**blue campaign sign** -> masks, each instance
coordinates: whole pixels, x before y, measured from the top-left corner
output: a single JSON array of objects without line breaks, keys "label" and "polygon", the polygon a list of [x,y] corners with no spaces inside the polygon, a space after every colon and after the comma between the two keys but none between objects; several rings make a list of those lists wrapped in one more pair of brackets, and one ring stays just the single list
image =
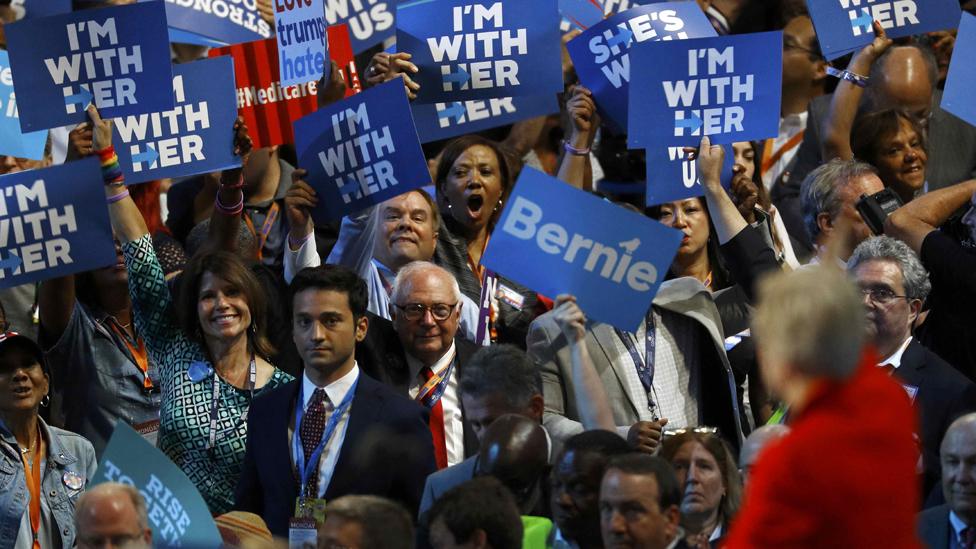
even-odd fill
[{"label": "blue campaign sign", "polygon": [[931,31],[951,29],[957,26],[961,12],[959,0],[806,0],[823,54],[827,59],[831,60],[862,48],[873,40],[872,21],[877,20],[892,39]]},{"label": "blue campaign sign", "polygon": [[[628,116],[628,100],[630,84],[630,50],[633,44],[648,41],[669,40],[716,36],[716,32],[695,2],[669,2],[637,7],[612,16],[587,30],[566,45],[581,83],[592,91],[600,112],[606,122],[621,134],[626,131]],[[650,67],[658,66],[655,61]]]},{"label": "blue campaign sign", "polygon": [[175,107],[166,111],[127,116],[115,119],[115,147],[127,184],[138,183],[158,179],[179,177],[217,171],[240,165],[240,158],[233,154],[233,125],[237,115],[236,92],[233,59],[229,56],[221,56],[174,66],[174,76],[171,84],[176,100]]},{"label": "blue campaign sign", "polygon": [[4,27],[8,41],[11,67],[17,76],[14,88],[18,91],[21,126],[26,132],[84,122],[87,117],[85,110],[88,104],[94,103],[103,117],[114,117],[173,108],[171,61],[163,2],[149,2],[123,6],[82,11],[10,24]]},{"label": "blue campaign sign", "polygon": [[482,261],[485,266],[544,295],[574,294],[586,316],[627,331],[636,331],[668,269],[682,238],[681,232],[664,226],[656,221],[579,190],[531,168],[524,168],[494,231]]},{"label": "blue campaign sign", "polygon": [[44,130],[26,133],[22,132],[20,125],[16,100],[7,52],[0,50],[0,155],[38,160],[42,159],[48,132]]},{"label": "blue campaign sign", "polygon": [[965,121],[971,125],[976,126],[976,104],[973,100],[972,91],[976,85],[976,64],[964,52],[976,52],[976,17],[964,12],[960,22],[954,50],[960,53],[952,57],[949,68],[941,104],[942,108]]},{"label": "blue campaign sign", "polygon": [[164,547],[216,548],[223,546],[221,536],[203,499],[195,487],[182,471],[164,454],[123,421],[118,421],[103,454],[91,485],[112,482],[120,483],[135,487],[145,500],[154,546]]},{"label": "blue campaign sign", "polygon": [[397,51],[410,53],[420,72],[410,76],[421,86],[416,101],[422,103],[451,103],[457,101],[562,92],[563,88],[560,55],[559,15],[556,0],[533,0],[529,10],[524,0],[411,0],[400,4],[397,13]]},{"label": "blue campaign sign", "polygon": [[[50,16],[71,12],[71,0],[28,0],[20,3],[25,7],[25,18],[30,19]],[[11,5],[17,5],[16,0]]]},{"label": "blue campaign sign", "polygon": [[602,21],[604,17],[604,8],[599,0],[559,0],[558,5],[560,14],[574,26],[584,30]]},{"label": "blue campaign sign", "polygon": [[446,103],[424,104],[412,103],[411,108],[421,142],[426,143],[510,124],[533,117],[547,115],[560,112],[556,94],[546,94]]},{"label": "blue campaign sign", "polygon": [[299,166],[307,170],[307,180],[318,192],[318,207],[311,213],[317,222],[336,220],[344,216],[429,183],[430,175],[416,132],[404,86],[398,78],[318,110],[296,121],[294,129]]},{"label": "blue campaign sign", "polygon": [[275,4],[275,23],[278,49],[280,81],[282,86],[301,84],[320,79],[323,75],[325,66],[329,64],[322,0],[278,0]]},{"label": "blue campaign sign", "polygon": [[[681,147],[655,147],[646,151],[646,184],[645,205],[650,206],[704,195],[704,190],[699,179],[696,162],[689,159]],[[730,185],[733,176],[734,154],[731,144],[723,145],[725,153],[721,177],[721,182],[727,189]]]},{"label": "blue campaign sign", "polygon": [[712,136],[712,143],[718,144],[772,137],[778,134],[781,93],[782,63],[782,32],[770,32],[676,41],[642,43],[631,49],[633,66],[656,67],[654,71],[637,71],[632,75],[628,117],[628,147],[633,148],[648,148],[652,146],[698,145],[702,135]]},{"label": "blue campaign sign", "polygon": [[[254,0],[246,1],[232,1],[222,0],[206,1],[180,0],[165,0],[166,20],[170,27],[215,40],[225,45],[258,40],[272,36],[272,27],[261,18]],[[280,2],[284,0],[274,0]]]},{"label": "blue campaign sign", "polygon": [[394,35],[395,27],[396,0],[324,0],[324,14],[327,26],[343,23],[348,24],[354,53],[358,54],[372,46],[380,43]]},{"label": "blue campaign sign", "polygon": [[98,158],[91,157],[83,160],[41,169],[14,173],[0,177],[0,288],[6,288],[113,265],[117,260]]}]

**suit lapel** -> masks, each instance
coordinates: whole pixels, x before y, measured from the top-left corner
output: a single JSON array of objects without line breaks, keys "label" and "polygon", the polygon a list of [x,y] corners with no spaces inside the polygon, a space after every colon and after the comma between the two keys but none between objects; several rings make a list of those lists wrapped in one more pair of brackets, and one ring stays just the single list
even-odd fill
[{"label": "suit lapel", "polygon": [[916,387],[920,393],[925,380],[925,349],[914,337],[903,354],[900,365],[895,371],[894,376],[902,383]]},{"label": "suit lapel", "polygon": [[[298,498],[298,483],[295,478],[297,470],[292,458],[292,446],[290,442],[289,433],[293,421],[295,409],[302,382],[302,377],[292,383],[289,390],[281,392],[283,400],[277,405],[267,407],[274,415],[268,419],[272,430],[266,435],[271,440],[263,441],[258,445],[264,448],[269,460],[269,471],[287,471],[287,479],[283,479],[290,488],[289,492],[293,495],[292,500]],[[284,447],[284,452],[278,449]]]},{"label": "suit lapel", "polygon": [[[592,326],[590,332],[602,351],[606,362],[614,373],[621,387],[621,392],[625,395],[635,417],[639,416],[635,397],[631,393],[627,381],[626,372],[622,369],[630,366],[628,361],[623,361],[617,360],[617,347],[616,342],[617,336],[615,330],[609,325],[600,323]],[[592,357],[596,364],[598,357]]]},{"label": "suit lapel", "polygon": [[355,451],[362,437],[376,418],[381,416],[383,411],[379,401],[374,394],[376,382],[360,372],[341,449],[326,492],[326,498],[331,500],[334,493],[350,493],[348,485],[355,481],[355,475],[345,474],[344,469],[355,460]]}]

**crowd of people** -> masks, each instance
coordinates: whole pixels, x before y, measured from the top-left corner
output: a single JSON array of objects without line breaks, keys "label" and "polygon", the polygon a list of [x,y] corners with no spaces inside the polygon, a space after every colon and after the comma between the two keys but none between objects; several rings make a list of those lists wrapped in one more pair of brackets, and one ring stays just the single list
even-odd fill
[{"label": "crowd of people", "polygon": [[[3,174],[91,157],[99,158],[118,259],[104,268],[0,291],[0,548],[150,547],[155,537],[142,494],[128,484],[91,482],[117,421],[132,426],[179,467],[203,497],[227,547],[283,547],[301,519],[312,519],[318,548],[696,548],[850,547],[964,549],[976,547],[976,143],[976,129],[939,107],[949,60],[972,52],[953,51],[954,29],[892,41],[876,21],[872,43],[832,63],[824,57],[803,1],[696,0],[719,34],[783,30],[783,76],[779,134],[764,141],[734,143],[732,183],[722,186],[723,149],[705,137],[690,154],[701,180],[701,196],[645,207],[644,195],[620,192],[626,182],[642,189],[646,160],[600,120],[598,99],[580,83],[564,49],[561,113],[424,145],[431,183],[325,225],[311,218],[319,199],[291,145],[254,149],[242,118],[227,129],[243,167],[183,179],[126,186],[114,149],[113,124],[90,105],[86,124],[51,131],[44,161],[0,157]],[[591,320],[570,293],[544,296],[480,264],[522,167],[537,169],[684,233],[679,248],[642,324],[633,333]],[[365,87],[400,79],[412,99],[419,90],[409,52],[387,53],[379,45],[357,57]],[[346,84],[336,64],[318,86],[319,108],[342,100]],[[900,206],[877,219],[868,215],[862,203],[894,198]],[[197,59],[206,48],[175,44],[173,62]],[[7,23],[23,16],[23,7],[0,0],[0,17]],[[257,0],[263,17],[272,18],[271,0]]]}]

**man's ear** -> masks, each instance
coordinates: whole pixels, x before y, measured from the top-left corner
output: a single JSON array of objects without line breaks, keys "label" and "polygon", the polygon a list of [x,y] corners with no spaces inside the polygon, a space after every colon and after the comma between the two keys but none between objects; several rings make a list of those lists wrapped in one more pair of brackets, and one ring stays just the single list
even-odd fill
[{"label": "man's ear", "polygon": [[680,508],[676,505],[672,505],[666,509],[664,513],[669,524],[667,525],[669,537],[673,537],[677,535],[680,521]]},{"label": "man's ear", "polygon": [[919,299],[912,299],[908,302],[910,307],[909,316],[909,325],[913,327],[920,314],[923,302]]},{"label": "man's ear", "polygon": [[491,547],[488,543],[487,534],[484,530],[480,529],[476,529],[472,534],[466,544],[473,548],[479,549]]},{"label": "man's ear", "polygon": [[815,219],[823,239],[829,237],[833,229],[833,222],[829,213],[825,212],[820,212]]},{"label": "man's ear", "polygon": [[815,63],[815,67],[814,80],[819,83],[825,81],[828,75],[826,70],[829,65],[825,59],[821,58]]},{"label": "man's ear", "polygon": [[541,423],[545,409],[544,397],[541,393],[537,393],[530,398],[528,410],[532,417],[538,419]]},{"label": "man's ear", "polygon": [[356,320],[356,330],[355,337],[357,342],[361,342],[365,339],[368,329],[368,319],[366,315],[364,315]]}]

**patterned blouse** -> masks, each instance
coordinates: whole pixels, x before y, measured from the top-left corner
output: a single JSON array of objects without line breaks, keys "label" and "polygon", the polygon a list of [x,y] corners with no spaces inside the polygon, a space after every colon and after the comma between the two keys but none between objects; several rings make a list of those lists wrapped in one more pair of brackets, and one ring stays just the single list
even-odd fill
[{"label": "patterned blouse", "polygon": [[[247,431],[246,415],[250,402],[250,391],[236,388],[217,376],[219,396],[216,443],[208,450],[210,434],[210,413],[212,405],[214,375],[194,384],[190,379],[187,371],[191,363],[206,360],[203,348],[188,339],[172,319],[172,299],[148,234],[138,240],[122,245],[129,276],[129,286],[137,331],[143,335],[148,351],[160,370],[162,403],[158,446],[193,482],[215,516],[232,510],[236,485],[242,469]],[[269,382],[254,394],[257,395],[291,381],[293,377],[276,368]]]}]

